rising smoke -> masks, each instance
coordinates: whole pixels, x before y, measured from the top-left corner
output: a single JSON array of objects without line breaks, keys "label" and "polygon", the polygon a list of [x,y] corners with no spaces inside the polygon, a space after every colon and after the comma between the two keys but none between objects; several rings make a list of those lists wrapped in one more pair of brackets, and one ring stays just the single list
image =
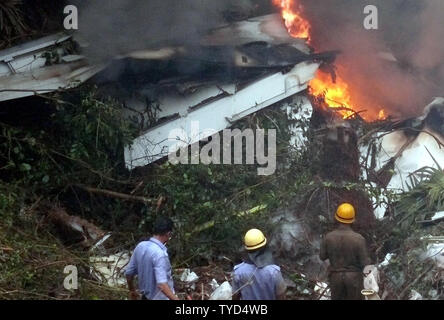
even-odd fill
[{"label": "rising smoke", "polygon": [[[317,51],[340,49],[343,53],[336,62],[340,73],[349,85],[358,110],[367,109],[369,113],[374,113],[381,109],[387,109],[392,115],[407,116],[419,114],[423,107],[431,101],[434,96],[444,96],[444,0],[294,0],[294,4],[300,2],[304,7],[304,14],[312,26],[313,45]],[[89,41],[88,55],[95,60],[104,60],[133,51],[158,46],[178,43],[191,45],[199,43],[200,37],[209,30],[227,21],[227,12],[237,14],[241,17],[249,14],[259,7],[264,8],[271,6],[272,0],[128,0],[78,1],[80,16],[79,26],[81,35]],[[374,4],[379,10],[379,30],[365,30],[363,26],[364,6]],[[381,58],[381,53],[391,52],[397,59],[397,63],[390,62]]]},{"label": "rising smoke", "polygon": [[[299,0],[304,7],[304,14],[312,26],[313,46],[319,51],[338,49],[342,50],[342,55],[338,57],[337,64],[339,72],[350,86],[353,102],[360,104],[354,107],[359,110],[366,109],[371,113],[383,108],[393,115],[403,117],[420,114],[425,106],[436,96],[444,96],[444,0]],[[364,15],[363,10],[366,5],[376,5],[379,10],[379,30],[366,30],[363,25]],[[397,59],[396,63],[381,58],[381,53],[392,53]]]},{"label": "rising smoke", "polygon": [[259,3],[268,2],[268,0],[225,0],[221,1],[213,0],[113,0],[99,1],[95,0],[85,1],[77,0],[80,14],[79,25],[79,32],[89,43],[88,54],[91,58],[103,60],[136,50],[151,48],[162,45],[181,44],[193,45],[198,43],[201,36],[210,29],[220,25],[237,15],[241,18],[242,14],[248,15]]}]

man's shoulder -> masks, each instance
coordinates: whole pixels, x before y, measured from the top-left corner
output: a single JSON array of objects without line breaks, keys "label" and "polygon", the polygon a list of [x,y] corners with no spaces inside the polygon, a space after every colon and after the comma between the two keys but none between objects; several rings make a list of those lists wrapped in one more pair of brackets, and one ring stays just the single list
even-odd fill
[{"label": "man's shoulder", "polygon": [[362,235],[355,231],[351,229],[334,229],[326,234],[325,237],[326,238],[332,238],[338,236],[344,236],[357,238],[361,239],[365,239],[364,238]]},{"label": "man's shoulder", "polygon": [[353,230],[350,230],[350,236],[356,239],[356,240],[363,241],[366,239],[359,233]]},{"label": "man's shoulder", "polygon": [[156,255],[165,255],[166,253],[161,247],[154,242],[149,240],[146,240],[142,241],[137,245],[135,250],[138,251],[146,251]]},{"label": "man's shoulder", "polygon": [[140,242],[136,245],[135,250],[141,250],[147,248],[149,246],[149,242],[146,240],[144,240]]},{"label": "man's shoulder", "polygon": [[234,266],[234,271],[241,269],[244,267],[245,267],[246,263],[244,262],[242,262]]},{"label": "man's shoulder", "polygon": [[272,264],[263,268],[266,273],[267,274],[272,277],[275,278],[277,278],[281,276],[281,269],[278,265]]},{"label": "man's shoulder", "polygon": [[340,234],[340,230],[335,229],[325,234],[324,239],[329,240],[327,239],[331,239],[339,235]]},{"label": "man's shoulder", "polygon": [[264,269],[274,272],[280,272],[281,270],[281,269],[278,265],[272,264],[265,266]]},{"label": "man's shoulder", "polygon": [[235,274],[239,274],[241,273],[248,272],[252,271],[255,267],[254,265],[244,262],[243,262],[236,265],[235,265],[233,269]]}]

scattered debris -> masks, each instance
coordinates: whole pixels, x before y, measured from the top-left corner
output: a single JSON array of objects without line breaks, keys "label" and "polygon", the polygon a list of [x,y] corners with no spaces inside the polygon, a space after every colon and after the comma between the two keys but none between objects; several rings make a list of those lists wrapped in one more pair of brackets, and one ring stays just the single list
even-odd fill
[{"label": "scattered debris", "polygon": [[122,286],[126,285],[126,279],[124,275],[124,269],[129,262],[130,258],[130,254],[127,252],[122,252],[107,256],[98,256],[90,257],[90,261],[91,265],[90,270],[91,275],[92,275],[100,281],[112,287]]},{"label": "scattered debris", "polygon": [[396,254],[391,253],[387,253],[383,261],[378,265],[379,268],[389,265],[390,261],[395,255]]},{"label": "scattered debris", "polygon": [[409,300],[423,300],[423,298],[421,294],[420,294],[416,291],[412,289],[409,296]]},{"label": "scattered debris", "polygon": [[199,278],[195,272],[191,272],[190,269],[185,269],[180,278],[181,281],[190,283],[191,282],[197,281]]},{"label": "scattered debris", "polygon": [[228,281],[224,281],[212,294],[211,293],[210,300],[232,300],[232,294],[233,294],[231,285],[230,284]]},{"label": "scattered debris", "polygon": [[81,246],[89,248],[101,240],[106,234],[103,230],[86,220],[76,216],[72,216],[67,213],[63,208],[56,207],[51,209],[48,215],[49,219],[55,223],[59,227],[62,234],[62,238],[69,242],[80,242]]},{"label": "scattered debris", "polygon": [[42,94],[58,90],[61,88],[70,88],[75,87],[87,80],[100,71],[102,67],[98,66],[89,66],[84,56],[72,54],[75,46],[72,37],[64,33],[59,33],[54,35],[49,36],[0,51],[0,101],[5,101],[38,94]]},{"label": "scattered debris", "polygon": [[[179,295],[192,300],[207,300],[210,298],[210,294],[216,290],[220,285],[217,283],[222,283],[226,281],[230,281],[231,275],[231,271],[225,271],[221,268],[222,264],[212,264],[205,266],[199,266],[192,269],[184,269],[180,268],[174,270],[175,274],[175,287],[176,291]],[[193,274],[199,275],[197,279],[190,282],[182,280]],[[189,279],[195,278],[193,275]],[[225,266],[228,270],[228,265]]]},{"label": "scattered debris", "polygon": [[111,233],[107,233],[106,235],[91,247],[90,251],[93,252],[98,252],[104,255],[106,251],[106,249],[103,244],[110,238],[112,234]]},{"label": "scattered debris", "polygon": [[[365,137],[360,139],[360,161],[363,166],[361,174],[364,179],[370,181],[373,187],[380,187],[396,193],[408,191],[412,186],[412,179],[418,179],[414,174],[420,169],[426,167],[435,168],[444,167],[444,137],[437,123],[444,123],[444,118],[438,119],[444,109],[443,98],[437,98],[432,103],[425,107],[423,116],[392,123]],[[372,202],[376,204],[374,211],[375,217],[381,221],[386,214],[388,199],[383,194],[379,198],[374,197]]]},{"label": "scattered debris", "polygon": [[428,258],[432,259],[436,265],[438,269],[444,270],[444,242],[440,242],[442,243],[436,243],[430,244],[427,246],[427,250],[425,254],[424,253],[423,258],[427,259]]},{"label": "scattered debris", "polygon": [[216,280],[214,279],[212,279],[210,283],[210,284],[212,291],[214,291],[220,286]]},{"label": "scattered debris", "polygon": [[430,219],[433,221],[444,219],[444,211],[439,211],[441,212],[436,212],[432,218]]},{"label": "scattered debris", "polygon": [[317,282],[314,288],[314,291],[318,297],[318,300],[331,300],[331,292],[329,288],[327,283],[323,282]]},{"label": "scattered debris", "polygon": [[287,116],[290,121],[289,128],[292,134],[290,139],[290,145],[297,149],[301,148],[307,143],[308,139],[305,133],[306,133],[307,128],[303,126],[307,126],[312,116],[313,112],[313,108],[310,102],[306,96],[296,95],[291,103],[284,104],[281,109],[287,113]]},{"label": "scattered debris", "polygon": [[379,286],[378,284],[380,280],[379,277],[379,272],[376,266],[372,265],[369,265],[364,268],[364,271],[363,271],[366,276],[364,278],[364,286],[363,286],[365,290],[371,290],[373,293],[373,295],[377,295],[379,291]]},{"label": "scattered debris", "polygon": [[434,289],[432,289],[428,292],[428,296],[431,297],[429,298],[433,300],[438,299],[438,291]]}]

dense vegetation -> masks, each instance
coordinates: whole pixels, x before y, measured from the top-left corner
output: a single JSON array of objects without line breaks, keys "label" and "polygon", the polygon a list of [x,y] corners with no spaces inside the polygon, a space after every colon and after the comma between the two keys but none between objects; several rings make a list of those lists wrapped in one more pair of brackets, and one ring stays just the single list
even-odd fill
[{"label": "dense vegetation", "polygon": [[[72,263],[84,265],[83,272],[87,275],[88,252],[58,231],[48,218],[48,212],[54,207],[64,208],[70,215],[82,217],[113,233],[111,252],[124,248],[129,250],[140,239],[150,234],[152,221],[160,214],[171,216],[178,226],[176,235],[171,244],[172,255],[176,266],[210,262],[221,253],[235,254],[243,233],[248,226],[254,225],[271,232],[273,227],[266,220],[268,213],[289,201],[296,192],[310,181],[310,172],[305,169],[311,161],[288,147],[289,134],[285,124],[286,116],[278,107],[238,123],[234,126],[241,129],[248,127],[274,127],[279,121],[278,142],[278,168],[274,176],[257,176],[257,165],[172,165],[165,161],[135,172],[126,171],[123,162],[123,149],[137,133],[137,125],[123,117],[124,107],[115,101],[99,97],[94,88],[84,88],[66,93],[53,95],[45,98],[46,103],[33,99],[23,102],[30,117],[5,116],[1,126],[0,148],[0,213],[2,260],[0,286],[4,298],[26,298],[54,296],[60,297],[64,266]],[[116,198],[85,191],[84,186],[152,199],[146,203]]]},{"label": "dense vegetation", "polygon": [[[322,233],[333,227],[330,212],[341,195],[357,191],[365,200],[382,191],[369,187],[364,181],[346,182],[331,181],[319,174],[323,164],[322,146],[307,120],[295,123],[304,131],[308,141],[305,146],[297,150],[289,145],[291,134],[288,129],[292,122],[278,105],[233,124],[233,128],[277,128],[277,170],[273,176],[257,176],[257,165],[172,165],[167,162],[159,162],[145,168],[129,171],[124,167],[123,150],[138,133],[139,126],[125,117],[125,107],[117,101],[101,97],[94,88],[84,87],[69,92],[15,102],[2,118],[0,144],[0,299],[64,298],[101,299],[126,297],[126,290],[104,286],[89,274],[89,258],[92,253],[58,229],[48,217],[48,212],[55,207],[64,208],[70,215],[81,217],[113,234],[107,246],[109,253],[132,249],[137,242],[150,234],[153,220],[159,215],[171,216],[178,227],[169,247],[175,268],[216,263],[222,255],[236,261],[241,248],[241,238],[245,230],[253,226],[261,228],[271,235],[277,226],[269,222],[275,211],[290,207],[302,214],[304,219],[317,232]],[[418,235],[425,232],[416,222],[419,213],[429,214],[443,209],[443,171],[428,171],[421,173],[422,180],[412,185],[412,190],[400,197],[391,195],[390,206],[396,208],[394,217],[366,232],[366,236],[370,242],[374,260],[381,261],[387,252],[398,253],[386,275],[393,283],[394,297],[399,296],[419,272],[430,266],[410,257],[413,248],[423,247]],[[78,266],[82,281],[79,291],[69,292],[63,288],[63,268],[70,263]],[[107,191],[138,197],[148,201],[111,197]],[[439,288],[439,279],[427,279],[425,288]],[[18,107],[24,117],[11,116]],[[104,191],[100,194],[87,188]],[[299,106],[290,101],[296,110]]]}]

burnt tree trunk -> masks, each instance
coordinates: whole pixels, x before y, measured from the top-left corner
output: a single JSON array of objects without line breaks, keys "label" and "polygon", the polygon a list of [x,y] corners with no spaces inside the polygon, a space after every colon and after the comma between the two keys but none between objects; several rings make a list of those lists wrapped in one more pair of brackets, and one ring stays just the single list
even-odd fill
[{"label": "burnt tree trunk", "polygon": [[318,213],[327,217],[329,221],[334,222],[334,216],[337,206],[344,202],[352,203],[356,210],[356,221],[353,225],[353,228],[364,235],[368,234],[373,227],[376,221],[374,216],[372,203],[365,192],[353,187],[351,188],[346,186],[359,182],[360,173],[359,154],[357,143],[358,139],[356,132],[347,122],[336,120],[324,125],[318,132],[317,138],[321,141],[319,176],[322,181],[327,181],[334,182],[334,187],[327,187],[321,201],[316,204]]}]

